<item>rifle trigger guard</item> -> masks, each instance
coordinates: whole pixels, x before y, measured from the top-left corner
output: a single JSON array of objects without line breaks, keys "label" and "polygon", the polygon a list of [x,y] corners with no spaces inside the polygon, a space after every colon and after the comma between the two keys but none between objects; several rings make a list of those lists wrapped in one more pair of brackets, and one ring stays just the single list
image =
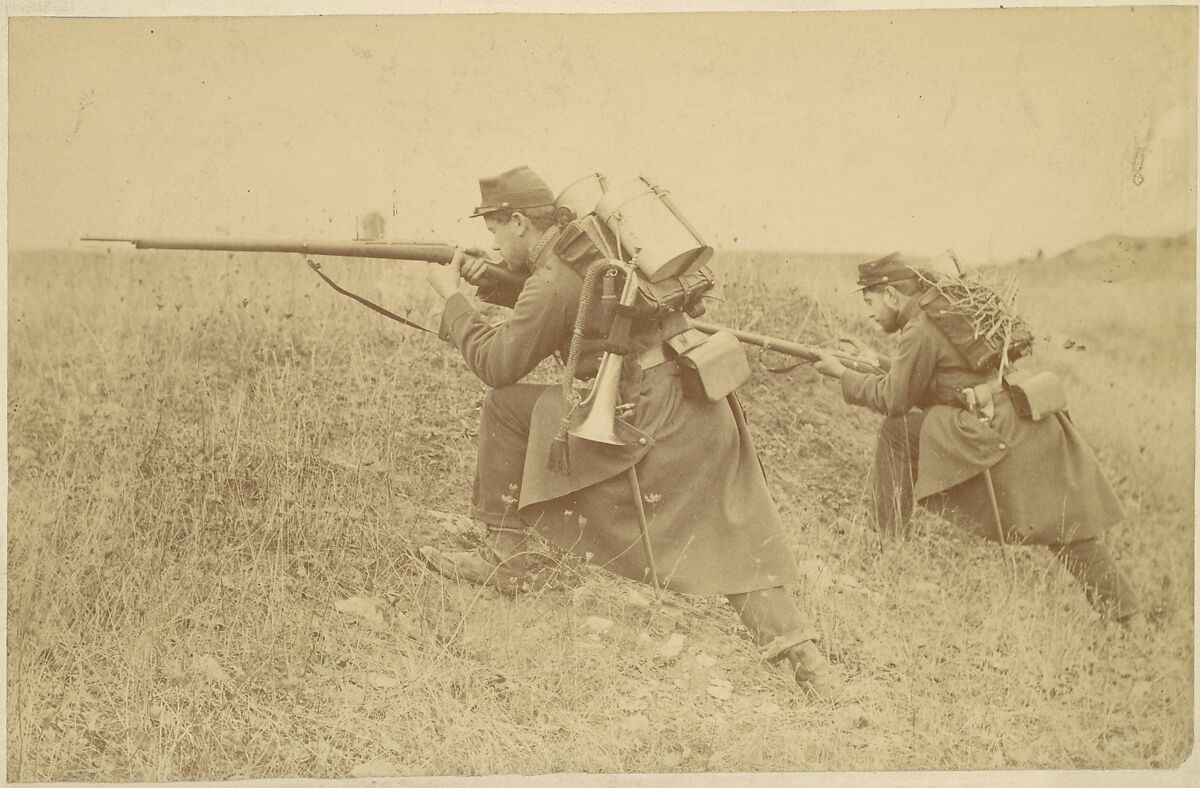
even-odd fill
[{"label": "rifle trigger guard", "polygon": [[765,344],[759,347],[757,357],[758,361],[765,371],[775,374],[786,374],[804,365],[813,363],[808,360],[802,360],[788,366],[776,368],[768,367],[764,359],[765,354],[772,349]]}]

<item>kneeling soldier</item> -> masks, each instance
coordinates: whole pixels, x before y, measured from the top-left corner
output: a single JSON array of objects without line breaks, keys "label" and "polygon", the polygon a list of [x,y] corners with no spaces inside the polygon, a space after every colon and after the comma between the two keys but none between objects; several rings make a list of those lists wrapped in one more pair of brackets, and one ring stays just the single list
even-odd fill
[{"label": "kneeling soldier", "polygon": [[[632,439],[622,445],[596,443],[559,430],[572,413],[560,387],[517,382],[555,351],[569,357],[584,280],[578,267],[566,263],[558,243],[553,193],[540,177],[523,167],[480,181],[482,204],[472,215],[482,217],[506,266],[528,277],[519,293],[510,293],[512,313],[501,325],[490,325],[459,291],[460,274],[473,283],[482,268],[482,252],[469,250],[448,266],[431,266],[429,281],[445,302],[440,335],[458,347],[469,369],[490,387],[482,413],[471,513],[488,527],[488,544],[473,552],[443,552],[427,545],[421,552],[432,568],[449,577],[508,590],[519,587],[526,573],[530,528],[565,550],[588,556],[600,566],[641,582],[649,578],[649,554],[664,571],[663,585],[681,593],[725,595],[769,660],[790,662],[796,681],[820,698],[836,697],[841,685],[815,644],[816,631],[782,586],[798,579],[798,569],[786,546],[782,525],[736,398],[713,400],[685,395],[673,351],[664,342],[687,324],[678,313],[674,328],[663,319],[634,319],[621,384],[620,429]],[[652,550],[643,555],[634,477],[649,515],[648,537]],[[592,343],[591,358],[578,360],[579,378],[595,372],[599,349]],[[568,468],[547,463],[554,447],[569,458]],[[487,298],[501,304],[503,295],[492,293]]]},{"label": "kneeling soldier", "polygon": [[1017,413],[1009,386],[997,383],[997,367],[981,371],[971,364],[927,311],[941,295],[931,280],[897,253],[859,266],[859,285],[872,317],[886,333],[900,333],[896,357],[881,361],[885,374],[867,374],[846,369],[834,356],[824,352],[815,366],[822,374],[839,379],[844,400],[885,414],[879,434],[873,469],[873,500],[876,525],[884,534],[907,535],[914,502],[985,537],[1000,542],[1044,544],[1081,583],[1090,602],[1104,614],[1129,626],[1140,621],[1138,598],[1097,535],[1121,520],[1123,513],[1096,460],[1066,414],[1060,410],[1033,419]]}]

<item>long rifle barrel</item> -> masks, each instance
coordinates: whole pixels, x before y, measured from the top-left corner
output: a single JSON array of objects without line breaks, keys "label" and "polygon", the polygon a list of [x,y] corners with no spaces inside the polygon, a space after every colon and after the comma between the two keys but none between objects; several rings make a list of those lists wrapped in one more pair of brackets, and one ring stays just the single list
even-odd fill
[{"label": "long rifle barrel", "polygon": [[808,345],[710,323],[692,320],[688,322],[692,327],[708,334],[724,331],[730,333],[743,343],[781,353],[808,361],[815,361],[819,359],[818,350],[830,353],[849,369],[869,374],[883,374],[883,369],[859,357]]},{"label": "long rifle barrel", "polygon": [[[135,238],[87,237],[81,239],[87,241],[131,243],[136,249],[247,252],[275,252],[313,255],[419,261],[448,264],[454,259],[454,247],[447,244],[388,241],[335,242],[314,240],[212,239],[161,237]],[[502,265],[488,264],[488,278],[496,283],[519,287],[524,281],[522,277]]]},{"label": "long rifle barrel", "polygon": [[135,238],[113,238],[83,237],[84,241],[128,242],[138,249],[249,252],[276,252],[334,256],[423,261],[447,264],[453,259],[454,248],[446,244],[433,243],[383,242],[337,242],[310,240],[214,239],[161,237]]}]

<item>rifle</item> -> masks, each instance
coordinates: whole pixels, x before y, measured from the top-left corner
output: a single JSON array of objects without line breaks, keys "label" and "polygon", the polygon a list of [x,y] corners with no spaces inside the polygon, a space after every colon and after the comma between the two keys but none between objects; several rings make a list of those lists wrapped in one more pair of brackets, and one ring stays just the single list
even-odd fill
[{"label": "rifle", "polygon": [[[84,236],[83,241],[130,243],[137,249],[242,252],[272,252],[311,255],[421,261],[446,265],[453,261],[455,248],[447,244],[391,241],[359,241],[351,242],[258,240],[236,239],[215,240],[166,237],[148,238],[115,238]],[[321,264],[306,258],[307,265],[331,288],[382,315],[405,325],[430,333],[436,332],[398,315],[338,285],[321,271]],[[502,265],[487,263],[480,287],[493,289],[512,288],[520,289],[526,279]]]},{"label": "rifle", "polygon": [[[145,238],[115,238],[86,236],[81,239],[85,241],[131,243],[137,249],[245,252],[276,252],[312,255],[419,261],[447,265],[453,260],[454,247],[447,244],[391,241],[370,241],[336,242],[313,240],[290,241],[235,239],[212,240],[167,237]],[[488,263],[484,279],[489,285],[521,288],[525,278],[502,265]]]},{"label": "rifle", "polygon": [[744,331],[714,324],[690,320],[691,327],[708,334],[724,331],[730,333],[743,343],[778,352],[810,362],[819,360],[818,350],[830,353],[850,369],[867,374],[884,374],[884,370],[878,366],[857,356],[829,350],[812,345],[797,343],[764,335]]},{"label": "rifle", "polygon": [[[233,239],[218,240],[166,237],[142,238],[120,238],[85,236],[84,241],[132,244],[137,249],[244,252],[272,252],[311,255],[421,261],[448,265],[453,259],[454,247],[446,244],[392,241],[370,241],[336,242],[308,240],[292,241]],[[744,343],[796,357],[808,362],[818,361],[817,347],[693,320],[689,325],[705,333],[727,331]],[[488,263],[483,286],[521,289],[526,281],[524,277],[502,265]],[[325,275],[318,264],[310,260],[307,264],[333,289],[396,321],[426,331],[430,330],[398,316],[340,287]],[[828,351],[849,368],[870,374],[882,374],[883,370],[859,357],[834,351]]]}]

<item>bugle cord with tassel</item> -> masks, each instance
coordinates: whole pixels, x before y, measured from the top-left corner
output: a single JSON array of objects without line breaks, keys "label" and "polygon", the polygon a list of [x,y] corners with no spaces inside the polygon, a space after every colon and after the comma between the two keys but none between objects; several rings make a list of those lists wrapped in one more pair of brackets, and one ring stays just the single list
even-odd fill
[{"label": "bugle cord with tassel", "polygon": [[[610,425],[607,432],[594,421],[593,413],[602,413],[606,407],[614,417],[623,357],[608,350],[602,356],[598,371],[586,396],[582,398],[575,388],[575,375],[584,339],[583,333],[590,313],[594,306],[593,299],[596,277],[603,275],[601,308],[610,308],[609,300],[618,300],[609,336],[609,349],[622,333],[627,341],[630,319],[627,307],[631,306],[637,294],[636,272],[632,265],[611,259],[603,259],[592,263],[585,274],[580,302],[569,349],[562,391],[568,409],[553,440],[548,460],[548,467],[560,473],[569,473],[569,449],[568,434],[594,441],[615,444],[621,443]],[[570,430],[572,415],[581,407],[590,409],[584,423],[590,427],[584,433]],[[626,280],[619,299],[615,298],[614,278],[621,272],[626,273]],[[601,409],[597,409],[594,405],[599,398],[603,400]]]}]

